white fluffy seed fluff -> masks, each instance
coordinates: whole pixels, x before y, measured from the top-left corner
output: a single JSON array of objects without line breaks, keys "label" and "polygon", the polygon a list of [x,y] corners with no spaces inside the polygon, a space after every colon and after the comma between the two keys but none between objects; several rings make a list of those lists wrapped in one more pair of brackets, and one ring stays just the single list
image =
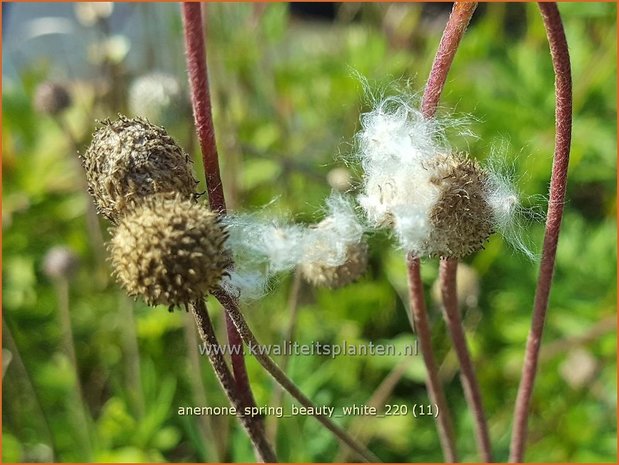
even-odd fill
[{"label": "white fluffy seed fluff", "polygon": [[423,245],[425,238],[429,235],[430,221],[429,214],[439,197],[439,189],[429,181],[433,174],[425,167],[429,159],[448,149],[436,120],[425,119],[422,114],[403,98],[391,97],[382,101],[371,111],[361,117],[362,130],[357,134],[358,155],[365,173],[363,193],[358,197],[358,201],[365,211],[370,225],[377,227],[389,226],[393,227],[403,248],[425,253]]},{"label": "white fluffy seed fluff", "polygon": [[[364,210],[370,226],[375,228],[386,227],[393,228],[400,246],[420,256],[441,254],[438,246],[430,239],[434,225],[431,216],[442,194],[437,178],[442,176],[439,171],[444,164],[434,162],[440,157],[454,152],[446,140],[445,129],[452,126],[462,130],[462,121],[436,118],[426,119],[413,103],[413,99],[401,95],[380,100],[372,110],[361,116],[361,129],[356,136],[356,154],[364,171],[363,189],[357,200]],[[486,176],[485,199],[492,214],[488,221],[497,230],[507,233],[506,237],[518,248],[530,254],[514,232],[515,228],[515,214],[520,210],[518,196],[508,177],[496,174],[493,167],[483,167]],[[463,185],[464,196],[467,191]]]},{"label": "white fluffy seed fluff", "polygon": [[228,215],[224,220],[230,233],[227,245],[233,252],[235,260],[235,268],[230,274],[230,278],[224,278],[222,285],[230,294],[249,299],[260,297],[264,292],[270,278],[277,273],[288,271],[304,263],[313,262],[321,262],[328,266],[339,266],[346,261],[348,246],[361,242],[364,230],[356,215],[351,200],[339,194],[332,194],[327,201],[328,216],[321,222],[321,228],[290,223],[278,220],[265,220],[251,214]]}]

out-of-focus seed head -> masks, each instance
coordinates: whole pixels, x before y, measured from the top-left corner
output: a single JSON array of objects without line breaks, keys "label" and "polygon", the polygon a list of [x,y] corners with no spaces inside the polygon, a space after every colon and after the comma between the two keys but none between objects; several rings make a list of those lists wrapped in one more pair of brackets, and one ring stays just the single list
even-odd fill
[{"label": "out-of-focus seed head", "polygon": [[185,120],[187,115],[190,115],[191,109],[188,97],[179,82],[174,76],[159,72],[155,72],[141,76],[135,79],[130,86],[128,100],[130,112],[145,118],[154,123],[170,127],[176,122]]},{"label": "out-of-focus seed head", "polygon": [[[368,247],[366,242],[362,240],[359,242],[354,242],[347,246],[344,259],[340,264],[334,265],[323,260],[315,260],[305,261],[300,264],[300,268],[302,275],[306,281],[316,287],[339,288],[347,285],[355,281],[365,273],[368,263]],[[323,224],[328,224],[323,221],[317,225],[318,229]]]},{"label": "out-of-focus seed head", "polygon": [[346,192],[350,190],[353,186],[352,176],[350,172],[347,168],[342,167],[334,168],[327,173],[327,181],[332,188],[339,192]]},{"label": "out-of-focus seed head", "polygon": [[56,246],[49,249],[44,258],[42,269],[45,275],[52,279],[58,279],[62,278],[66,279],[70,278],[77,269],[79,265],[79,261],[77,255],[70,248],[63,246]]},{"label": "out-of-focus seed head", "polygon": [[173,197],[178,193],[184,198],[192,198],[195,194],[195,187],[198,181],[194,177],[191,166],[192,162],[188,155],[182,150],[163,128],[152,124],[141,118],[130,119],[120,115],[116,121],[107,121],[95,132],[90,146],[81,158],[86,172],[88,187],[98,211],[114,223],[119,221],[133,202],[151,195],[167,193],[169,197]]},{"label": "out-of-focus seed head", "polygon": [[113,234],[109,247],[114,274],[118,281],[130,296],[141,297],[150,305],[187,306],[191,301],[200,298],[217,287],[231,263],[230,253],[225,249],[227,233],[220,223],[217,215],[205,207],[179,195],[172,198],[158,193],[135,204],[129,213],[121,219]]},{"label": "out-of-focus seed head", "polygon": [[59,83],[47,81],[40,84],[35,90],[34,103],[35,110],[40,113],[54,116],[60,113],[71,105],[72,101],[71,97],[66,87]]},{"label": "out-of-focus seed head", "polygon": [[434,173],[430,180],[439,190],[439,197],[430,214],[431,229],[425,249],[433,256],[460,258],[482,249],[484,244],[493,231],[493,219],[492,212],[486,198],[486,174],[476,161],[463,154],[438,155],[428,162],[428,168]]}]

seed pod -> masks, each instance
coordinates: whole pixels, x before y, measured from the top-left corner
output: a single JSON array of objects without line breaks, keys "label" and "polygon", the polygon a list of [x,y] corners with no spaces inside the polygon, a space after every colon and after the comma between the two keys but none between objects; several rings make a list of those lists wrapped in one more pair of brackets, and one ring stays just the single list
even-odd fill
[{"label": "seed pod", "polygon": [[140,118],[130,119],[120,115],[116,121],[107,121],[95,132],[90,146],[81,159],[86,172],[88,187],[98,211],[116,224],[126,212],[129,205],[136,200],[158,193],[167,193],[172,198],[178,193],[184,198],[190,198],[195,195],[195,187],[198,181],[194,178],[191,167],[192,160],[175,142],[162,127],[155,126]]},{"label": "seed pod", "polygon": [[323,261],[315,261],[305,262],[301,264],[301,271],[303,276],[306,281],[316,287],[339,288],[347,285],[355,281],[364,274],[367,268],[368,260],[368,245],[364,242],[350,244],[346,250],[346,256],[344,261],[341,265],[333,266]]},{"label": "seed pod", "polygon": [[218,215],[201,205],[177,195],[171,198],[163,194],[157,194],[133,205],[129,213],[120,219],[119,224],[114,230],[109,249],[115,276],[130,296],[140,296],[150,305],[164,304],[170,306],[185,306],[216,288],[230,263],[230,255],[225,248],[227,233],[219,222]]},{"label": "seed pod", "polygon": [[492,220],[492,212],[487,202],[486,182],[487,176],[485,172],[476,161],[463,154],[453,154],[451,155],[440,155],[431,161],[427,168],[434,173],[429,181],[439,188],[439,198],[430,213],[431,231],[426,241],[426,248],[431,256],[438,256],[454,258],[461,258],[483,248],[483,245],[493,231]]},{"label": "seed pod", "polygon": [[72,101],[71,97],[65,86],[61,84],[49,81],[47,81],[40,84],[36,89],[34,99],[34,106],[37,111],[41,113],[53,116],[60,113],[71,105]]}]

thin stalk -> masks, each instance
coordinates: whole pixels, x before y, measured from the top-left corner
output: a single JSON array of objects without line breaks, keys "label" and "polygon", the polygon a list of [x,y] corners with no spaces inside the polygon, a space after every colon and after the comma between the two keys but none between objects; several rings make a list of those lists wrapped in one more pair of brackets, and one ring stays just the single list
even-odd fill
[{"label": "thin stalk", "polygon": [[59,310],[60,322],[62,333],[62,342],[65,351],[70,361],[75,377],[75,395],[77,402],[77,407],[79,412],[76,419],[78,429],[83,441],[84,451],[88,458],[92,457],[93,448],[92,443],[90,423],[87,412],[87,408],[80,379],[71,321],[69,303],[69,283],[67,277],[62,277],[55,280]]},{"label": "thin stalk", "polygon": [[571,140],[572,118],[572,82],[569,52],[561,17],[556,3],[538,3],[547,34],[555,76],[555,96],[556,100],[555,119],[556,126],[555,147],[550,184],[548,209],[540,268],[533,309],[532,322],[526,345],[522,375],[518,391],[515,408],[509,458],[510,462],[523,462],[529,410],[536,375],[541,343],[551,287],[567,183],[567,178]]},{"label": "thin stalk", "polygon": [[[33,408],[38,411],[42,421],[51,451],[50,462],[56,462],[58,446],[56,445],[48,417],[43,407],[40,395],[35,386],[27,368],[21,356],[21,354],[5,316],[2,320],[2,336],[3,346],[9,349],[13,357],[12,365],[7,368],[7,373],[11,372],[6,380],[16,384],[17,389],[24,388],[28,392],[24,393],[32,403]],[[5,406],[7,414],[14,408],[23,415],[26,410],[21,410],[18,402],[14,399],[10,404]],[[7,390],[8,386],[4,384],[4,375],[3,378],[3,395],[7,395]],[[3,425],[12,424],[3,418]],[[19,380],[23,380],[23,385],[20,386]],[[18,375],[21,371],[21,377]]]},{"label": "thin stalk", "polygon": [[492,462],[491,445],[479,387],[475,372],[468,348],[458,305],[456,281],[458,261],[453,259],[441,259],[440,266],[440,279],[443,315],[453,343],[460,366],[460,375],[466,401],[474,419],[477,446],[483,462]]},{"label": "thin stalk", "polygon": [[145,411],[145,405],[141,375],[140,356],[136,331],[136,327],[132,303],[126,295],[120,293],[119,298],[119,305],[124,323],[123,328],[124,346],[127,364],[126,367],[128,386],[128,390],[135,403],[138,414],[138,418],[143,419]]},{"label": "thin stalk", "polygon": [[[298,268],[294,274],[292,285],[290,292],[287,306],[288,310],[289,320],[283,336],[284,343],[291,342],[294,336],[298,319],[298,304],[301,285],[301,273]],[[284,391],[280,385],[275,383],[274,389],[272,397],[271,405],[277,408],[282,405]],[[267,435],[275,446],[277,442],[277,435],[278,423],[274,417],[272,421],[267,423]],[[286,373],[290,356],[283,355],[280,362],[282,372]]]},{"label": "thin stalk", "polygon": [[[189,364],[189,369],[188,376],[191,387],[193,400],[198,405],[204,406],[207,405],[206,391],[201,374],[201,367],[198,352],[196,349],[197,342],[196,327],[190,320],[186,318],[183,326]],[[221,437],[222,430],[215,426],[216,417],[210,416],[200,416],[198,424],[206,444],[213,444],[215,451],[215,456],[216,460],[222,462],[225,458],[225,444]],[[209,447],[207,460],[211,462],[213,455]]]},{"label": "thin stalk", "polygon": [[477,2],[455,2],[441,39],[423,95],[421,108],[423,115],[427,118],[433,117],[436,111],[446,80],[449,71],[461,40],[473,14],[477,6]]},{"label": "thin stalk", "polygon": [[[302,405],[309,408],[316,409],[316,407],[311,400],[304,395],[296,385],[280,368],[269,356],[262,351],[255,349],[261,346],[249,327],[238,307],[235,301],[223,290],[219,290],[213,293],[215,297],[219,300],[235,325],[245,343],[250,349],[255,348],[251,352],[257,360],[274,379],[295,399]],[[327,415],[314,415],[315,418],[352,450],[356,453],[358,457],[367,462],[379,462],[380,460],[364,446],[360,444],[344,430],[332,421]]]},{"label": "thin stalk", "polygon": [[[209,204],[212,210],[225,215],[226,209],[224,193],[220,173],[218,155],[213,124],[208,79],[204,28],[202,18],[201,3],[182,3],[182,9],[187,65],[195,125],[202,154]],[[240,337],[226,313],[226,326],[229,344],[233,349],[231,353],[231,361],[235,379],[245,406],[255,406],[254,400],[242,352],[242,342]]]},{"label": "thin stalk", "polygon": [[[431,331],[427,316],[423,287],[420,274],[420,259],[408,253],[407,258],[407,265],[410,299],[410,309],[414,323],[414,329],[417,333],[427,373],[426,385],[431,399],[438,407],[440,412],[436,419],[439,438],[445,460],[452,462],[457,461],[457,454],[454,436],[453,424],[438,374],[438,369],[433,352],[431,341]],[[443,32],[424,91],[421,108],[424,117],[430,118],[434,116],[452,63],[463,35],[477,6],[477,2],[456,2]]]},{"label": "thin stalk", "polygon": [[439,414],[435,416],[440,442],[444,457],[447,462],[458,462],[453,425],[450,412],[448,408],[444,392],[438,374],[439,370],[433,352],[431,338],[431,329],[428,319],[420,273],[420,260],[409,253],[407,259],[408,281],[410,296],[410,310],[414,325],[414,330],[417,334],[423,358],[427,373],[426,384],[430,398],[432,403],[437,405]]},{"label": "thin stalk", "polygon": [[252,421],[250,416],[244,415],[245,405],[238,391],[238,386],[233,377],[226,363],[218,342],[205,303],[201,298],[191,304],[191,309],[201,338],[206,346],[206,352],[215,373],[222,387],[232,406],[236,409],[238,418],[245,429],[254,447],[256,453],[260,460],[271,464],[278,461],[269,443],[266,441],[264,431],[261,422]]},{"label": "thin stalk", "polygon": [[[413,357],[401,360],[389,373],[375,390],[365,403],[369,407],[373,407],[380,409],[384,407],[399,382],[404,375],[409,366],[413,361]],[[378,430],[372,426],[376,417],[357,416],[353,418],[349,430],[350,434],[357,438],[366,442],[376,434]],[[350,461],[350,454],[348,449],[344,450],[341,446],[334,462],[339,463]]]},{"label": "thin stalk", "polygon": [[[105,265],[105,243],[95,206],[92,197],[86,193],[86,221],[87,233],[93,249],[100,276],[104,276],[107,281],[107,272],[103,272]],[[66,138],[73,155],[79,154],[79,144],[77,138],[62,115],[56,115],[52,117],[54,121]],[[82,192],[86,192],[87,180],[83,169],[77,158],[73,156],[72,159],[76,165],[80,174],[80,181],[82,185]]]}]

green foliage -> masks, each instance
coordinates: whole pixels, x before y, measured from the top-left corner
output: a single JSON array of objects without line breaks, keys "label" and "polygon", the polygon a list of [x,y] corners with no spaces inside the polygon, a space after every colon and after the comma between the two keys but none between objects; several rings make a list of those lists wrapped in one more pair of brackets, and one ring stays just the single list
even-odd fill
[{"label": "green foliage", "polygon": [[[187,352],[197,350],[197,339],[186,337],[183,320],[191,315],[128,302],[111,278],[97,238],[87,224],[89,201],[72,143],[58,123],[34,112],[31,103],[36,84],[59,71],[35,62],[20,71],[20,80],[3,82],[3,347],[12,354],[3,382],[3,461],[86,461],[123,462],[255,460],[249,443],[234,419],[179,416],[179,406],[226,406],[226,401],[204,357],[196,373]],[[347,166],[357,184],[362,170],[351,156],[360,113],[369,107],[356,72],[367,78],[371,89],[422,88],[445,22],[422,14],[421,5],[345,5],[333,24],[292,19],[285,4],[213,4],[209,5],[208,51],[216,131],[228,204],[235,211],[259,210],[305,222],[319,221],[330,188],[326,177],[331,168]],[[568,193],[542,355],[531,411],[527,460],[569,462],[615,461],[616,457],[616,328],[613,316],[616,311],[616,4],[560,4],[570,47],[574,82],[574,132]],[[543,26],[534,4],[490,4],[480,7],[455,59],[441,103],[442,115],[470,116],[470,127],[479,138],[454,138],[456,146],[483,160],[496,151],[514,171],[526,203],[544,211],[554,144],[554,78]],[[515,252],[500,237],[493,237],[486,248],[469,261],[482,280],[478,306],[465,311],[464,318],[487,412],[497,460],[507,459],[513,407],[530,320],[538,265]],[[305,343],[394,344],[398,351],[415,342],[406,314],[407,288],[403,255],[385,233],[372,236],[370,270],[357,284],[334,292],[301,285],[294,341]],[[367,403],[388,375],[401,370],[398,382],[386,393],[384,403],[411,406],[428,402],[421,357],[412,356],[403,368],[401,356],[313,356],[289,358],[286,372],[318,404],[341,407]],[[339,417],[336,421],[354,432],[385,462],[442,461],[433,420],[409,415],[378,418]],[[422,267],[435,344],[464,462],[477,460],[471,418],[463,399],[455,359],[430,289],[437,276],[437,261],[425,261]],[[351,459],[312,417],[278,418],[277,449],[283,461],[327,461]],[[292,319],[288,303],[293,277],[281,276],[264,298],[243,308],[261,343],[281,344]],[[116,110],[93,82],[69,75],[76,103],[63,117],[81,151],[88,145],[95,118],[114,117]],[[80,270],[68,281],[70,314],[77,361],[77,373],[65,348],[59,308],[63,301],[63,282],[50,280],[41,269],[46,251],[59,243],[71,247],[80,258]],[[176,63],[175,75],[184,76],[178,10],[165,8],[160,34],[166,41],[142,45],[160,54],[158,63]],[[258,406],[274,403],[274,384],[251,356],[247,364]],[[565,373],[579,373],[587,368],[570,362],[570,355],[581,349],[587,352],[596,370],[582,385],[570,384]],[[198,144],[189,140],[192,118],[177,122],[178,141],[195,157],[198,177],[203,180]],[[544,224],[527,224],[524,239],[540,252]],[[223,318],[220,306],[211,299],[208,306],[223,339]],[[131,53],[120,69],[136,69]],[[101,71],[84,62],[84,75]],[[225,454],[218,457],[216,443],[224,446]],[[283,405],[288,411],[292,402],[284,395]],[[143,5],[154,11],[162,4]]]}]

